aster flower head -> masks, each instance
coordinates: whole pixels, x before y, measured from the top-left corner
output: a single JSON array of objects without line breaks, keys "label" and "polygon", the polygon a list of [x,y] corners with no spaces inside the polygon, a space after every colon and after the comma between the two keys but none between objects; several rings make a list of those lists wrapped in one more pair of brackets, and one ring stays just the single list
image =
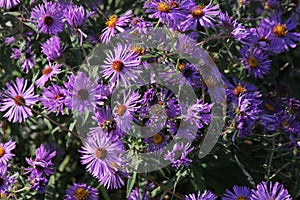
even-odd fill
[{"label": "aster flower head", "polygon": [[46,55],[48,60],[51,61],[60,61],[62,59],[63,53],[63,49],[60,43],[60,38],[57,36],[55,36],[49,39],[45,42],[41,44],[42,52]]},{"label": "aster flower head", "polygon": [[285,21],[282,20],[282,13],[283,12],[279,11],[276,13],[272,13],[269,19],[264,19],[262,20],[260,25],[263,27],[268,29],[272,31],[272,32],[270,36],[271,43],[270,44],[270,50],[275,53],[281,53],[285,51],[289,50],[289,48],[294,48],[296,47],[296,43],[300,41],[300,33],[294,32],[293,31],[297,26],[297,20],[294,18],[289,18]]},{"label": "aster flower head", "polygon": [[209,190],[205,190],[202,194],[199,190],[197,194],[193,194],[185,195],[185,200],[214,200],[218,197],[210,191]]},{"label": "aster flower head", "polygon": [[137,79],[137,74],[139,73],[139,69],[138,66],[140,65],[140,61],[137,54],[133,51],[130,51],[130,46],[128,45],[123,45],[119,42],[114,48],[113,53],[110,49],[106,56],[107,56],[104,62],[105,63],[100,66],[100,73],[102,73],[105,79],[109,80],[113,85],[118,86],[121,80],[125,87],[126,87],[130,85],[130,80],[133,81]]},{"label": "aster flower head", "polygon": [[13,123],[18,121],[20,123],[24,121],[29,117],[32,116],[32,112],[30,108],[24,106],[24,103],[26,106],[30,106],[34,104],[38,101],[37,95],[34,95],[34,86],[30,85],[28,89],[27,86],[28,82],[22,78],[17,78],[15,82],[10,83],[6,83],[7,89],[6,89],[2,92],[3,96],[3,98],[1,98],[1,102],[0,111],[5,112],[8,108],[8,110],[4,116],[4,117],[8,118],[8,121],[13,122]]},{"label": "aster flower head", "polygon": [[47,178],[40,176],[42,177],[38,176],[31,176],[33,177],[29,177],[28,180],[29,180],[31,184],[31,188],[41,194],[42,194],[46,193],[47,187],[48,189],[48,184],[49,180]]},{"label": "aster flower head", "polygon": [[66,20],[69,25],[70,26],[74,28],[80,28],[86,25],[86,21],[90,16],[94,14],[94,12],[92,12],[86,13],[86,11],[83,6],[72,5],[72,4],[67,7],[69,8],[65,10],[64,15],[64,16]]},{"label": "aster flower head", "polygon": [[252,194],[251,190],[247,187],[243,186],[236,186],[236,184],[233,188],[233,192],[227,189],[226,190],[224,196],[223,195],[222,200],[246,200],[250,199],[251,194]]},{"label": "aster flower head", "polygon": [[10,58],[17,59],[21,58],[22,57],[22,53],[20,49],[14,48],[10,49],[12,50],[12,53]]},{"label": "aster flower head", "polygon": [[39,32],[49,34],[57,34],[63,30],[63,10],[62,6],[58,3],[54,3],[50,1],[51,2],[45,2],[44,4],[40,4],[34,7],[31,13],[31,17],[36,24],[36,26],[39,30]]},{"label": "aster flower head", "polygon": [[202,5],[196,5],[193,1],[192,4],[193,4],[191,10],[190,8],[190,13],[186,18],[181,24],[182,28],[184,31],[191,30],[195,30],[197,27],[198,23],[202,26],[204,27],[213,28],[214,26],[215,19],[213,17],[217,16],[220,12],[219,9],[219,5],[212,5],[212,1],[209,1],[211,2],[207,5],[206,6]]},{"label": "aster flower head", "polygon": [[11,140],[5,143],[0,143],[0,162],[1,166],[0,169],[7,165],[9,160],[10,160],[16,155],[10,152],[14,149],[15,149],[16,145],[14,141]]},{"label": "aster flower head", "polygon": [[[161,130],[161,131],[155,134],[150,137],[148,137],[143,141],[147,144],[147,148],[148,152],[160,153],[165,146],[167,146],[169,138],[169,136],[165,134],[163,130]],[[149,130],[149,131],[152,135],[152,131]],[[145,133],[148,134],[150,133]]]},{"label": "aster flower head", "polygon": [[0,0],[0,8],[10,9],[10,8],[14,7],[20,3],[20,0]]},{"label": "aster flower head", "polygon": [[[121,171],[116,168],[118,168],[120,167],[116,165],[116,167],[114,168],[109,168],[109,172],[108,173],[104,175],[100,178],[99,179],[100,184],[107,188],[108,190],[111,189],[118,189],[124,186],[124,180],[122,179],[122,175],[123,176],[128,179],[129,178],[129,174],[126,172]],[[115,166],[115,163],[114,164]]]},{"label": "aster flower head", "polygon": [[247,44],[256,46],[256,47],[261,49],[265,51],[269,51],[270,50],[270,46],[271,40],[270,36],[272,32],[270,29],[260,26],[259,26],[255,28],[251,28],[247,29],[249,33],[248,37],[244,40]]},{"label": "aster flower head", "polygon": [[132,190],[128,198],[128,200],[139,200],[141,199],[146,200],[150,200],[150,192],[147,190],[143,190],[136,187],[136,188]]},{"label": "aster flower head", "polygon": [[38,79],[36,80],[36,84],[40,87],[42,88],[48,80],[51,80],[53,76],[60,73],[60,70],[61,64],[51,64],[51,63],[45,67],[42,71],[42,76]]},{"label": "aster flower head", "polygon": [[53,174],[53,164],[52,160],[55,156],[56,155],[56,151],[51,152],[49,149],[47,149],[43,144],[41,145],[36,150],[36,155],[35,159],[29,158],[25,158],[27,162],[31,167],[27,168],[25,168],[26,174],[30,173],[30,177],[39,177],[48,176]]},{"label": "aster flower head", "polygon": [[34,56],[31,50],[29,49],[31,48],[27,48],[25,52],[24,59],[23,59],[19,62],[21,62],[21,67],[23,71],[24,69],[25,73],[28,73],[30,68],[31,70],[34,66],[35,65]]},{"label": "aster flower head", "polygon": [[256,186],[256,190],[253,189],[252,192],[252,196],[251,194],[250,200],[272,199],[288,200],[292,200],[291,196],[290,195],[286,189],[282,185],[277,182],[274,183],[274,185],[271,181],[268,185],[266,182],[262,182]]},{"label": "aster flower head", "polygon": [[151,22],[148,22],[143,19],[144,18],[137,17],[135,17],[131,20],[130,25],[131,29],[135,31],[135,29],[138,33],[142,34],[146,34],[149,33],[150,29],[151,31],[152,26],[153,26]]},{"label": "aster flower head", "polygon": [[7,168],[5,167],[0,167],[0,194],[4,194],[11,189],[11,185],[14,184],[14,183],[16,179],[15,175],[11,176],[7,170]]},{"label": "aster flower head", "polygon": [[46,88],[43,89],[43,94],[40,100],[43,106],[45,107],[48,112],[48,114],[52,112],[56,113],[56,117],[57,116],[60,114],[64,115],[64,106],[70,104],[71,99],[67,97],[67,90],[63,87],[57,85],[53,83],[51,85]]},{"label": "aster flower head", "polygon": [[89,77],[83,72],[78,72],[77,76],[72,75],[69,79],[69,84],[68,82],[67,87],[70,91],[69,90],[68,94],[72,99],[72,103],[71,108],[72,106],[73,110],[77,110],[81,113],[85,112],[87,110],[92,110],[95,108],[96,104],[96,98],[95,96],[97,92],[98,88],[98,86],[97,79],[93,80]]},{"label": "aster flower head", "polygon": [[268,53],[263,51],[260,49],[254,47],[250,47],[246,45],[241,49],[242,61],[249,75],[252,75],[256,78],[263,78],[263,76],[269,73],[272,61],[268,59]]},{"label": "aster flower head", "polygon": [[183,142],[180,143],[176,143],[173,148],[172,151],[169,151],[164,155],[164,159],[172,162],[172,166],[177,168],[178,169],[180,165],[183,165],[187,167],[192,160],[188,158],[187,159],[187,155],[195,148],[190,146],[192,145],[189,143],[184,144]]},{"label": "aster flower head", "polygon": [[123,16],[119,17],[116,15],[111,15],[107,21],[105,22],[106,28],[103,29],[100,36],[101,41],[105,43],[108,43],[114,35],[115,36],[118,32],[120,33],[125,31],[125,28],[129,22],[131,17],[132,17],[132,12],[133,11],[129,10]]},{"label": "aster flower head", "polygon": [[118,171],[119,166],[124,166],[124,161],[123,154],[125,151],[122,143],[120,140],[116,140],[112,135],[105,134],[99,129],[90,130],[90,131],[82,149],[78,151],[81,153],[81,163],[86,166],[87,171],[95,177],[100,179],[104,176],[109,175],[114,171]]},{"label": "aster flower head", "polygon": [[98,200],[98,193],[97,189],[90,186],[84,183],[80,184],[81,183],[73,183],[73,184],[66,192],[66,196],[65,194],[64,200],[75,200],[73,199],[80,200]]}]

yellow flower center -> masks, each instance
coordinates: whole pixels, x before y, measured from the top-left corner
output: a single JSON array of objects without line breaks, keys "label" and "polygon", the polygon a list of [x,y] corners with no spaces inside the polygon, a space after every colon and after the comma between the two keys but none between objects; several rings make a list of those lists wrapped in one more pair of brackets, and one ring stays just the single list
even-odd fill
[{"label": "yellow flower center", "polygon": [[250,56],[248,60],[248,65],[253,68],[258,67],[258,63],[259,64],[257,59],[253,56]]},{"label": "yellow flower center", "polygon": [[236,96],[238,96],[242,93],[246,92],[247,91],[246,88],[242,87],[240,84],[240,82],[235,89],[233,90],[235,91],[233,91]]},{"label": "yellow flower center", "polygon": [[180,71],[183,71],[185,69],[186,63],[184,62],[179,62],[177,66]]},{"label": "yellow flower center", "polygon": [[286,25],[287,24],[280,24],[280,23],[274,27],[273,32],[277,37],[285,37],[287,35],[288,31]]},{"label": "yellow flower center", "polygon": [[105,157],[106,159],[107,151],[105,148],[101,147],[97,149],[96,152],[96,157],[99,159],[103,160]]},{"label": "yellow flower center", "polygon": [[123,116],[127,109],[127,107],[126,106],[122,104],[123,105],[118,105],[117,107],[116,114],[121,117]]},{"label": "yellow flower center", "polygon": [[170,5],[174,8],[178,8],[179,7],[179,3],[174,1],[170,2]]},{"label": "yellow flower center", "polygon": [[46,68],[42,70],[42,74],[45,75],[47,75],[51,73],[53,69],[53,68],[49,66],[49,67]]},{"label": "yellow flower center", "polygon": [[75,196],[76,200],[87,200],[89,195],[89,191],[87,190],[82,189],[84,188],[77,188],[75,192]]},{"label": "yellow flower center", "polygon": [[16,96],[15,97],[14,103],[18,106],[22,106],[20,105],[25,104],[25,100],[22,96],[18,95]]},{"label": "yellow flower center", "polygon": [[145,53],[145,48],[142,46],[133,46],[129,49],[132,51],[140,55],[144,55]]},{"label": "yellow flower center", "polygon": [[245,197],[243,196],[239,196],[235,199],[238,200],[249,200]]},{"label": "yellow flower center", "polygon": [[117,72],[121,72],[124,66],[125,66],[124,63],[118,60],[114,61],[113,60],[112,69],[115,70]]},{"label": "yellow flower center", "polygon": [[0,146],[0,158],[5,154],[5,150],[4,147]]},{"label": "yellow flower center", "polygon": [[288,128],[289,127],[289,123],[286,121],[282,122],[281,123],[281,127],[284,128]]},{"label": "yellow flower center", "polygon": [[110,16],[109,18],[105,23],[105,25],[111,29],[115,27],[117,22],[118,22],[118,17],[115,15]]},{"label": "yellow flower center", "polygon": [[6,194],[4,193],[0,193],[0,199],[4,199],[6,196]]},{"label": "yellow flower center", "polygon": [[167,13],[171,11],[171,9],[169,5],[165,2],[160,2],[157,7],[157,9],[161,12]]},{"label": "yellow flower center", "polygon": [[204,11],[203,10],[204,6],[203,5],[199,5],[195,8],[197,9],[192,10],[191,13],[194,18],[199,18],[203,16],[204,16]]},{"label": "yellow flower center", "polygon": [[155,134],[152,139],[155,144],[159,144],[162,143],[163,139],[163,136],[160,134]]}]

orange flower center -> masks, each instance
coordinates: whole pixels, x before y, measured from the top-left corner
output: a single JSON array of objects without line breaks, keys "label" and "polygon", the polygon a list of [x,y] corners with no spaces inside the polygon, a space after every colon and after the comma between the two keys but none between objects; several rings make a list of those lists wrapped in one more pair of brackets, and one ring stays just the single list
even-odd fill
[{"label": "orange flower center", "polygon": [[236,96],[238,96],[242,93],[246,92],[247,91],[246,88],[242,87],[240,84],[240,82],[235,89],[233,90],[235,91],[233,91]]},{"label": "orange flower center", "polygon": [[118,22],[118,17],[115,15],[110,16],[109,18],[105,23],[105,25],[111,29],[115,27],[117,22]]},{"label": "orange flower center", "polygon": [[0,146],[0,158],[5,154],[5,150],[4,147]]},{"label": "orange flower center", "polygon": [[192,10],[191,13],[194,18],[199,18],[203,16],[204,16],[204,11],[203,10],[204,6],[203,5],[199,5],[195,8],[197,9]]},{"label": "orange flower center", "polygon": [[250,56],[248,60],[248,65],[253,68],[258,67],[258,61],[254,56]]},{"label": "orange flower center", "polygon": [[53,21],[53,17],[48,15],[44,18],[44,23],[48,26],[52,25],[54,20]]},{"label": "orange flower center", "polygon": [[124,64],[124,63],[118,60],[114,61],[113,60],[112,69],[115,70],[117,72],[121,72],[125,65]]},{"label": "orange flower center", "polygon": [[170,5],[174,8],[178,8],[179,7],[179,3],[174,1],[170,2]]},{"label": "orange flower center", "polygon": [[54,95],[53,99],[56,100],[58,100],[56,99],[63,97],[59,94],[55,94],[57,95]]},{"label": "orange flower center", "polygon": [[160,134],[155,134],[152,139],[155,144],[159,144],[162,143],[163,139],[163,136]]},{"label": "orange flower center", "polygon": [[145,53],[145,48],[142,46],[133,46],[129,49],[132,51],[140,55],[144,55]]},{"label": "orange flower center", "polygon": [[25,100],[22,96],[18,95],[16,96],[15,97],[14,103],[18,106],[22,106],[21,105],[25,104]]},{"label": "orange flower center", "polygon": [[49,67],[46,68],[42,70],[43,75],[47,75],[51,73],[53,69],[53,68],[49,66]]},{"label": "orange flower center", "polygon": [[106,157],[107,153],[107,150],[105,148],[101,147],[97,149],[96,152],[96,156],[97,158],[102,160]]},{"label": "orange flower center", "polygon": [[87,190],[83,190],[85,189],[78,187],[80,188],[77,188],[75,192],[75,196],[76,200],[87,200],[89,195],[89,191]]},{"label": "orange flower center", "polygon": [[124,105],[118,105],[117,107],[116,114],[121,117],[123,116],[127,109],[128,108]]},{"label": "orange flower center", "polygon": [[169,5],[165,2],[160,2],[157,7],[157,9],[161,12],[167,13],[171,11],[171,9]]},{"label": "orange flower center", "polygon": [[78,97],[83,100],[87,100],[89,96],[89,94],[87,90],[85,89],[80,89],[78,92]]},{"label": "orange flower center", "polygon": [[245,197],[243,196],[239,196],[235,199],[238,200],[249,200]]},{"label": "orange flower center", "polygon": [[288,31],[286,25],[287,24],[280,24],[280,23],[274,27],[273,32],[277,37],[285,37],[287,35]]}]

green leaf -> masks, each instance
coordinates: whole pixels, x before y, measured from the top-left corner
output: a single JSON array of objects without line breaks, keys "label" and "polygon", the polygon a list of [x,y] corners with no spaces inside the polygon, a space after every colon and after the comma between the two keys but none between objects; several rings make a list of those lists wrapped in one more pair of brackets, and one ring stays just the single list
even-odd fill
[{"label": "green leaf", "polygon": [[132,190],[133,186],[134,186],[137,174],[135,171],[132,176],[128,179],[127,183],[126,196],[128,198],[130,194],[130,193]]}]

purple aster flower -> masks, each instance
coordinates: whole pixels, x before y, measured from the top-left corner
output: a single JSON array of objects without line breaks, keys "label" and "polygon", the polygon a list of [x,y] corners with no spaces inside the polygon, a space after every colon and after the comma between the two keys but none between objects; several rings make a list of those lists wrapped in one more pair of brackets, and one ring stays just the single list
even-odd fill
[{"label": "purple aster flower", "polygon": [[52,65],[51,63],[45,67],[42,71],[42,75],[37,81],[36,79],[36,84],[40,87],[42,88],[48,80],[51,80],[53,76],[60,73],[60,69],[58,69],[62,66],[59,64],[54,64]]},{"label": "purple aster flower", "polygon": [[13,122],[13,123],[18,121],[20,123],[24,121],[29,117],[33,115],[30,108],[24,106],[24,105],[29,106],[30,106],[36,103],[38,99],[36,94],[35,96],[34,93],[34,86],[32,85],[31,84],[27,90],[27,84],[28,82],[22,78],[18,78],[15,80],[17,81],[10,84],[6,82],[6,85],[8,89],[6,89],[2,92],[1,104],[0,111],[5,111],[9,109],[4,116],[8,118],[8,121]]},{"label": "purple aster flower", "polygon": [[267,0],[264,5],[265,9],[277,9],[279,6],[279,1],[277,0]]},{"label": "purple aster flower", "polygon": [[206,190],[202,193],[199,191],[198,190],[198,194],[193,194],[185,195],[185,200],[214,200],[218,197],[211,192],[212,191]]},{"label": "purple aster flower", "polygon": [[123,136],[124,134],[124,133],[118,125],[117,127],[117,123],[115,120],[112,116],[110,107],[107,105],[105,108],[97,110],[97,111],[94,118],[98,123],[98,124],[103,132],[106,133],[114,135]]},{"label": "purple aster flower", "polygon": [[[14,184],[14,183],[16,179],[15,175],[11,176],[8,172],[6,167],[0,167],[0,194],[5,194],[7,191],[11,189],[11,185]],[[1,198],[1,195],[0,196]]]},{"label": "purple aster flower", "polygon": [[[144,141],[147,145],[147,149],[149,153],[150,152],[160,153],[163,148],[163,147],[167,146],[168,142],[169,136],[165,134],[163,130],[158,133],[157,133],[150,137],[147,137],[148,132],[147,134],[146,132],[146,139],[144,139]],[[149,129],[150,134],[152,134],[152,131],[151,132]]]},{"label": "purple aster flower", "polygon": [[0,8],[3,7],[1,8],[9,9],[19,4],[20,2],[20,0],[0,0]]},{"label": "purple aster flower", "polygon": [[31,188],[41,194],[42,194],[46,193],[47,187],[48,189],[48,184],[49,180],[48,179],[44,177],[42,177],[36,176],[38,177],[31,176],[33,177],[29,177],[29,179],[27,180],[29,180],[31,184]]},{"label": "purple aster flower", "polygon": [[21,50],[20,50],[16,48],[12,48],[11,51],[12,49],[12,53],[10,58],[17,59],[21,58],[22,56]]},{"label": "purple aster flower", "polygon": [[13,36],[10,37],[6,37],[4,43],[7,47],[8,46],[13,43],[13,42],[17,39]]},{"label": "purple aster flower", "polygon": [[172,166],[177,168],[178,169],[181,164],[187,167],[192,160],[188,158],[187,157],[188,154],[193,151],[194,147],[193,146],[192,148],[190,143],[183,144],[185,143],[180,142],[182,143],[176,143],[174,146],[172,151],[168,151],[164,156],[164,159],[172,162]]},{"label": "purple aster flower", "polygon": [[123,45],[120,43],[118,43],[113,52],[110,50],[108,51],[106,59],[104,60],[104,64],[99,67],[101,68],[100,72],[103,73],[104,78],[109,80],[112,84],[118,86],[121,80],[126,88],[130,84],[130,80],[132,80],[133,81],[137,79],[137,73],[139,73],[138,66],[140,65],[140,61],[137,54],[133,51],[130,51],[130,46],[128,45]]},{"label": "purple aster flower", "polygon": [[68,105],[71,100],[67,98],[67,90],[63,87],[57,85],[53,83],[51,85],[46,88],[43,89],[43,94],[40,100],[42,104],[46,109],[48,112],[48,114],[52,112],[56,113],[56,117],[57,116],[61,113],[63,116],[64,114],[64,105]]},{"label": "purple aster flower", "polygon": [[129,177],[128,173],[118,170],[119,167],[121,167],[117,165],[116,166],[114,162],[113,165],[115,165],[115,168],[109,168],[109,172],[101,177],[100,179],[99,177],[100,184],[107,188],[108,189],[117,189],[121,188],[124,184],[124,182],[121,176],[121,175],[128,179]]},{"label": "purple aster flower", "polygon": [[66,196],[65,194],[64,200],[98,200],[98,193],[97,189],[87,185],[88,184],[73,183],[73,184],[66,192]]},{"label": "purple aster flower", "polygon": [[30,48],[27,48],[25,52],[25,58],[19,62],[21,62],[21,67],[24,71],[25,69],[25,73],[28,73],[29,69],[32,69],[34,66],[35,65],[34,56],[31,51]]},{"label": "purple aster flower", "polygon": [[246,93],[239,97],[237,102],[236,115],[236,126],[239,132],[239,136],[243,137],[249,135],[251,132],[251,130],[255,123],[259,118],[259,116],[261,113],[260,104],[262,103],[261,99],[261,95],[258,91],[253,93]]},{"label": "purple aster flower", "polygon": [[110,175],[112,170],[117,171],[120,166],[124,167],[124,159],[122,155],[125,151],[123,145],[123,143],[119,140],[114,139],[111,135],[104,134],[100,129],[90,130],[85,143],[81,150],[78,151],[82,154],[81,159],[81,163],[86,166],[87,171],[95,177],[100,179],[106,175]]},{"label": "purple aster flower", "polygon": [[148,31],[150,31],[152,27],[152,23],[150,22],[145,21],[143,18],[138,17],[134,17],[131,21],[130,23],[130,27],[134,30],[138,30],[136,31],[141,34],[146,34],[150,32]]},{"label": "purple aster flower", "polygon": [[59,3],[47,2],[43,3],[45,4],[41,4],[34,7],[31,13],[31,17],[36,24],[36,26],[42,34],[43,33],[52,34],[56,34],[62,31],[63,29],[63,10],[60,4]]},{"label": "purple aster flower", "polygon": [[212,18],[220,14],[219,7],[219,5],[212,5],[212,1],[210,1],[210,3],[206,6],[200,5],[196,5],[193,1],[192,3],[192,7],[190,11],[190,13],[186,18],[181,24],[183,30],[185,31],[190,30],[194,30],[197,28],[198,22],[199,22],[201,26],[206,27],[213,28],[214,26],[213,22],[215,22],[215,20],[216,19]]},{"label": "purple aster flower", "polygon": [[55,157],[56,153],[56,151],[51,152],[49,149],[45,148],[46,147],[42,144],[39,148],[36,149],[36,157],[34,160],[31,158],[25,158],[27,162],[31,167],[27,168],[25,168],[25,174],[26,174],[30,173],[30,177],[39,177],[48,176],[53,174],[53,165],[54,165],[52,161],[53,157]]},{"label": "purple aster flower", "polygon": [[272,61],[268,59],[268,53],[263,51],[260,49],[247,46],[245,46],[241,49],[242,61],[249,75],[253,75],[256,78],[263,78],[264,75],[268,73],[269,73]]},{"label": "purple aster flower", "polygon": [[245,200],[250,199],[251,194],[252,194],[251,190],[247,187],[243,186],[236,186],[236,184],[233,188],[233,192],[227,189],[226,190],[224,196],[223,195],[222,200],[238,200],[236,199]]},{"label": "purple aster flower", "polygon": [[132,190],[128,198],[128,200],[150,200],[150,192],[147,190],[142,190],[136,187],[134,190]]},{"label": "purple aster flower", "polygon": [[[68,89],[70,90],[69,95],[72,99],[72,109],[77,110],[81,113],[85,112],[85,110],[93,110],[96,106],[96,99],[95,95],[97,94],[98,86],[97,80],[92,80],[83,72],[78,72],[77,76],[71,75],[75,77],[69,79]],[[71,84],[73,86],[69,87]]]},{"label": "purple aster flower", "polygon": [[249,35],[245,40],[245,42],[256,46],[261,49],[265,51],[269,51],[270,50],[270,46],[271,40],[270,36],[272,32],[270,29],[265,28],[261,26],[257,26],[259,27],[253,28],[248,29]]},{"label": "purple aster flower", "polygon": [[107,43],[109,42],[111,38],[117,34],[119,32],[124,32],[128,22],[129,22],[131,17],[132,17],[132,11],[130,10],[123,15],[124,16],[118,17],[115,15],[110,16],[108,20],[105,22],[106,28],[105,28],[102,30],[100,38],[102,42]]},{"label": "purple aster flower", "polygon": [[63,49],[60,44],[60,38],[57,36],[55,36],[49,39],[45,42],[41,44],[42,52],[46,55],[48,60],[51,61],[60,61],[62,59],[63,55]]},{"label": "purple aster flower", "polygon": [[156,104],[158,101],[158,97],[156,91],[152,88],[149,89],[144,93],[142,101],[143,104],[152,105]]},{"label": "purple aster flower", "polygon": [[256,200],[269,199],[292,200],[288,192],[282,185],[277,182],[275,182],[274,186],[272,182],[271,181],[268,185],[266,182],[261,182],[263,183],[258,184],[256,190],[252,190],[252,195],[250,198],[250,200]]},{"label": "purple aster flower", "polygon": [[247,31],[243,25],[237,22],[237,20],[232,20],[226,11],[225,13],[220,12],[219,17],[219,22],[222,29],[221,29],[225,34],[229,34],[230,35],[235,39],[239,41],[240,41],[247,37],[248,36],[248,32]]},{"label": "purple aster flower", "polygon": [[1,163],[0,169],[7,165],[9,160],[16,155],[10,152],[14,149],[15,149],[16,145],[14,141],[11,140],[5,143],[0,143],[0,165]]},{"label": "purple aster flower", "polygon": [[281,16],[282,14],[281,10],[277,13],[272,13],[270,17],[270,19],[263,19],[260,25],[270,30],[272,30],[272,34],[270,36],[271,43],[270,46],[271,51],[275,53],[281,53],[290,48],[295,48],[296,46],[296,42],[300,42],[300,33],[294,32],[291,31],[296,28],[298,23],[297,24],[297,20],[290,18],[284,22],[283,21]]},{"label": "purple aster flower", "polygon": [[116,102],[116,105],[113,110],[114,117],[117,123],[117,126],[126,132],[130,130],[131,130],[133,121],[134,121],[134,112],[140,107],[139,103],[141,102],[140,96],[141,97],[138,92],[133,92],[129,91],[126,95],[126,93],[123,94],[123,102]]}]

